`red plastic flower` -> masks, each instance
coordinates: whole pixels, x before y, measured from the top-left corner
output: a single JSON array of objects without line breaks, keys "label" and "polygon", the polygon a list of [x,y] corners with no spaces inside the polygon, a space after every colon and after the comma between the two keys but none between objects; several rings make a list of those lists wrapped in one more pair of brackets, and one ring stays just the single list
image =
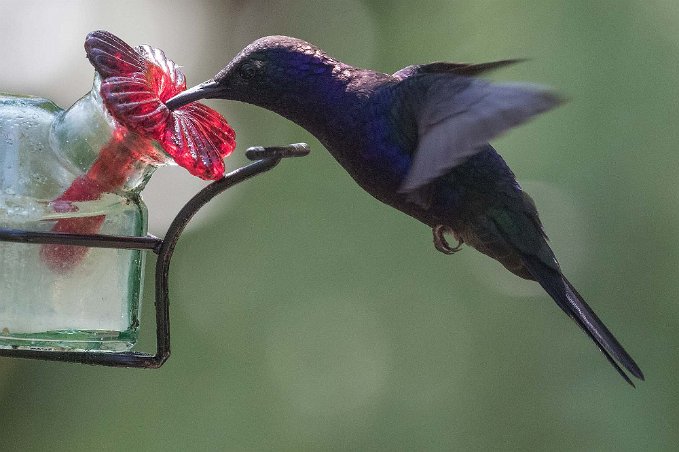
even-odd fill
[{"label": "red plastic flower", "polygon": [[[108,143],[100,149],[99,154],[87,172],[76,179],[52,204],[56,212],[68,212],[77,210],[73,203],[99,199],[103,193],[120,190],[129,176],[135,172],[139,160],[157,164],[164,160],[151,142],[155,139],[173,159],[192,174],[202,178],[212,180],[221,178],[224,173],[223,158],[230,154],[235,147],[235,134],[224,118],[215,111],[195,102],[171,112],[163,102],[186,89],[185,77],[176,64],[165,56],[164,51],[147,46],[134,49],[115,36],[105,31],[95,31],[88,35],[85,42],[87,56],[101,77],[100,93],[108,111],[118,123]],[[42,246],[41,255],[44,262],[55,271],[65,273],[75,267],[88,253],[87,247],[51,244]],[[103,215],[89,217],[59,219],[51,230],[62,233],[94,234],[99,231],[105,219]]]},{"label": "red plastic flower", "polygon": [[235,133],[223,117],[215,111],[199,103],[193,103],[171,111],[163,103],[186,89],[185,78],[178,65],[166,57],[163,51],[146,45],[134,49],[117,37],[105,31],[95,31],[88,35],[85,42],[85,48],[88,58],[102,78],[100,93],[107,108],[113,117],[121,124],[144,137],[157,140],[176,162],[198,177],[212,180],[222,178],[224,171],[223,159],[235,149]]}]

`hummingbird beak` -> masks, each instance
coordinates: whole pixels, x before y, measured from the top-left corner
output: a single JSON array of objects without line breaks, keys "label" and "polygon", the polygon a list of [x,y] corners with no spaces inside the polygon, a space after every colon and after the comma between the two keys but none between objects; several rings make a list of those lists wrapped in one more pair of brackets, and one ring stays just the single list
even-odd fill
[{"label": "hummingbird beak", "polygon": [[220,87],[219,83],[213,80],[209,80],[182,92],[179,94],[169,99],[165,104],[171,111],[195,101],[202,99],[219,97]]}]

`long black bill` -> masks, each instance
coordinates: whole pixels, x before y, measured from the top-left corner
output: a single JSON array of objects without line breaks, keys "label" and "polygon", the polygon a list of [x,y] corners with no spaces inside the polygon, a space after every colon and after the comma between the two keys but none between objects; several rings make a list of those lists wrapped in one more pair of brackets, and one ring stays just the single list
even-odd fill
[{"label": "long black bill", "polygon": [[171,111],[195,101],[202,99],[218,97],[219,91],[219,84],[213,80],[209,80],[182,92],[168,100],[165,104]]}]

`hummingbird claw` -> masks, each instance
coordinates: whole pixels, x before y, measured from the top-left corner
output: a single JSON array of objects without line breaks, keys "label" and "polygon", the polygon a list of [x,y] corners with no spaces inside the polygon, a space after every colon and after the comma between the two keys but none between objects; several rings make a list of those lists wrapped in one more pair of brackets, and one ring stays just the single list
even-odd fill
[{"label": "hummingbird claw", "polygon": [[458,239],[458,243],[456,247],[451,247],[447,241],[444,236],[445,233],[449,233],[454,234],[453,230],[449,227],[445,225],[438,225],[432,228],[433,238],[434,245],[437,250],[443,253],[448,255],[453,254],[461,250],[461,248],[464,242],[462,239]]}]

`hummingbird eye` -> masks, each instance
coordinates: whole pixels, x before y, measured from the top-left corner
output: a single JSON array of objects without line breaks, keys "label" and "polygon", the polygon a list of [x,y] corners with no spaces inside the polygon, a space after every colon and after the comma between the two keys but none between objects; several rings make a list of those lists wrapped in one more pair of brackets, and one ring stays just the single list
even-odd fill
[{"label": "hummingbird eye", "polygon": [[245,62],[240,68],[239,72],[242,78],[248,80],[246,79],[251,79],[256,76],[260,69],[261,65],[254,61]]}]

